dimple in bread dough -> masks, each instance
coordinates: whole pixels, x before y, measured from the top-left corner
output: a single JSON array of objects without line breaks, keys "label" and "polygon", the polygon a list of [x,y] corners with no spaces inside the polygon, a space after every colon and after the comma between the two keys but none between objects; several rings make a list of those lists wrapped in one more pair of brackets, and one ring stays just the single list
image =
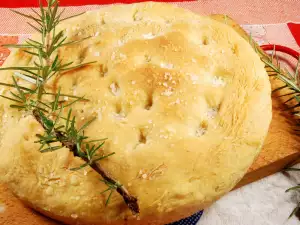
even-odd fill
[{"label": "dimple in bread dough", "polygon": [[[259,152],[267,132],[271,118],[271,109],[270,84],[263,64],[251,46],[230,27],[208,17],[196,15],[188,11],[168,4],[147,2],[137,4],[109,6],[96,11],[92,11],[64,22],[59,26],[58,30],[64,30],[70,41],[89,36],[93,37],[75,45],[61,48],[58,52],[60,59],[66,62],[82,63],[92,61],[97,63],[69,72],[63,73],[49,83],[49,90],[55,91],[61,86],[61,92],[86,97],[90,102],[79,102],[72,106],[79,126],[93,117],[97,118],[86,130],[86,135],[94,139],[108,138],[102,150],[106,153],[116,152],[113,156],[101,161],[102,166],[137,198],[140,206],[139,218],[133,217],[119,194],[114,192],[109,204],[105,206],[107,195],[100,193],[108,187],[99,181],[100,176],[90,168],[74,171],[67,169],[82,165],[84,161],[76,157],[66,148],[47,153],[40,153],[35,134],[43,133],[43,129],[31,115],[9,108],[10,102],[2,98],[0,103],[1,117],[1,151],[0,167],[1,181],[7,183],[15,195],[34,208],[51,217],[69,224],[99,224],[103,225],[138,224],[165,224],[190,215],[208,206],[231,189],[243,176]],[[19,50],[14,50],[3,66],[32,65],[34,59]],[[10,82],[12,73],[7,71],[1,71],[1,82]],[[8,88],[2,88],[2,94],[9,94]]]}]

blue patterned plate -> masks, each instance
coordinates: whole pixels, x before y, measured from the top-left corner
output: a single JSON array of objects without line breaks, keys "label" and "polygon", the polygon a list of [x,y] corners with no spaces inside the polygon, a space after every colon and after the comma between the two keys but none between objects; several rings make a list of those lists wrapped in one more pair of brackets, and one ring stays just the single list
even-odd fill
[{"label": "blue patterned plate", "polygon": [[185,218],[176,222],[169,224],[167,225],[196,225],[203,213],[203,211],[201,211],[187,218]]}]

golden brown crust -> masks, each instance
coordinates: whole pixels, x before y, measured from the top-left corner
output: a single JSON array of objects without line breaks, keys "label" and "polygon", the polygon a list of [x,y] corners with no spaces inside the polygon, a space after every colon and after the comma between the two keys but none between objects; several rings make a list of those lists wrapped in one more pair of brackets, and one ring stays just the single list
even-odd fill
[{"label": "golden brown crust", "polygon": [[[115,155],[101,162],[106,169],[123,184],[134,195],[138,197],[141,211],[139,220],[132,216],[118,194],[114,193],[109,205],[105,207],[106,196],[99,193],[107,188],[99,179],[99,175],[90,169],[79,170],[75,172],[67,169],[82,164],[82,160],[73,157],[67,148],[44,154],[38,152],[38,144],[34,143],[36,133],[44,131],[32,116],[23,115],[9,108],[9,101],[1,100],[2,128],[1,133],[2,139],[0,152],[8,157],[0,158],[0,172],[15,194],[43,213],[66,223],[91,224],[164,224],[189,215],[207,206],[234,187],[244,174],[259,151],[267,132],[271,117],[270,85],[263,64],[250,45],[231,28],[208,17],[198,16],[188,11],[167,4],[155,3],[140,3],[131,5],[113,6],[96,11],[88,12],[81,16],[65,22],[59,28],[66,30],[69,40],[91,35],[95,36],[73,47],[67,47],[59,51],[59,55],[64,61],[85,62],[97,60],[96,64],[62,75],[52,83],[53,89],[61,86],[64,93],[74,93],[88,97],[91,101],[74,105],[73,110],[81,123],[94,116],[98,118],[87,130],[87,135],[93,138],[108,138],[104,148],[105,153],[116,152]],[[6,65],[13,65],[17,62],[27,65],[32,63],[32,59],[24,57],[19,50],[7,59]],[[6,80],[12,73],[2,72],[1,79]]]}]

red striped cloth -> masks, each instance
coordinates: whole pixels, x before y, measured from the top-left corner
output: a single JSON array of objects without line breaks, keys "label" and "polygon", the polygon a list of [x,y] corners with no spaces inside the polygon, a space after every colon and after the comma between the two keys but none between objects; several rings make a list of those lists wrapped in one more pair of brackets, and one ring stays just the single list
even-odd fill
[{"label": "red striped cloth", "polygon": [[[146,0],[60,0],[60,6],[80,6],[82,7],[88,5],[101,5],[117,3],[124,3],[128,4],[130,3],[148,1]],[[31,7],[37,7],[39,4],[39,0],[0,0],[0,8],[11,8],[22,7],[26,8]],[[151,1],[170,2],[177,2],[177,4],[182,4],[182,6],[192,9],[194,11],[198,11],[194,9],[197,7],[202,13],[201,9],[206,7],[211,8],[211,13],[215,13],[213,8],[206,6],[210,4],[205,0],[196,1],[194,0],[153,0]],[[290,22],[286,24],[297,43],[300,47],[300,24]],[[235,6],[234,1],[230,0],[223,6],[229,5],[233,6],[229,8],[241,7],[246,8],[250,6],[245,5]],[[5,21],[0,22],[0,27],[2,28],[6,26],[11,26],[7,24],[7,19],[3,20]],[[289,10],[292,14],[292,9],[291,5],[287,5]],[[299,22],[300,21],[300,17],[295,15],[294,19],[299,18]],[[47,0],[41,0],[45,5]],[[223,0],[216,0],[223,4]],[[13,20],[14,17],[10,16],[8,18]],[[222,11],[226,9],[224,8],[222,7]],[[196,6],[190,8],[189,6]],[[205,5],[203,1],[207,3]],[[261,0],[254,0],[259,1]],[[283,0],[281,1],[287,1]],[[299,6],[300,8],[300,3]],[[221,12],[216,12],[219,13]]]},{"label": "red striped cloth", "polygon": [[288,26],[298,45],[300,48],[300,23],[295,23],[289,22],[291,23],[287,23]]},{"label": "red striped cloth", "polygon": [[[144,2],[148,0],[61,0],[60,3],[61,6],[70,6],[91,5],[100,5],[118,3],[126,3],[126,4],[138,2]],[[5,8],[30,7],[35,7],[39,6],[39,0],[0,0],[0,7]],[[151,1],[162,2],[180,2],[183,0],[153,0]],[[43,4],[46,5],[46,1],[42,0]],[[195,1],[193,0],[188,0],[191,1]]]}]

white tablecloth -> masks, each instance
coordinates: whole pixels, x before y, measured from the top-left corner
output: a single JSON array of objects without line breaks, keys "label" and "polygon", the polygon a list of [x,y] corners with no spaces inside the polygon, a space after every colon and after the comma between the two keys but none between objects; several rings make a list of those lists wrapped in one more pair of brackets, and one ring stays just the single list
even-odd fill
[{"label": "white tablecloth", "polygon": [[290,177],[289,177],[283,173],[278,173],[238,189],[226,195],[206,210],[197,225],[299,225],[300,221],[294,216],[288,220],[290,214],[296,205],[298,200],[300,200],[297,192],[293,191],[286,193],[284,191],[300,182],[300,172],[293,171],[295,172],[289,172]]}]

